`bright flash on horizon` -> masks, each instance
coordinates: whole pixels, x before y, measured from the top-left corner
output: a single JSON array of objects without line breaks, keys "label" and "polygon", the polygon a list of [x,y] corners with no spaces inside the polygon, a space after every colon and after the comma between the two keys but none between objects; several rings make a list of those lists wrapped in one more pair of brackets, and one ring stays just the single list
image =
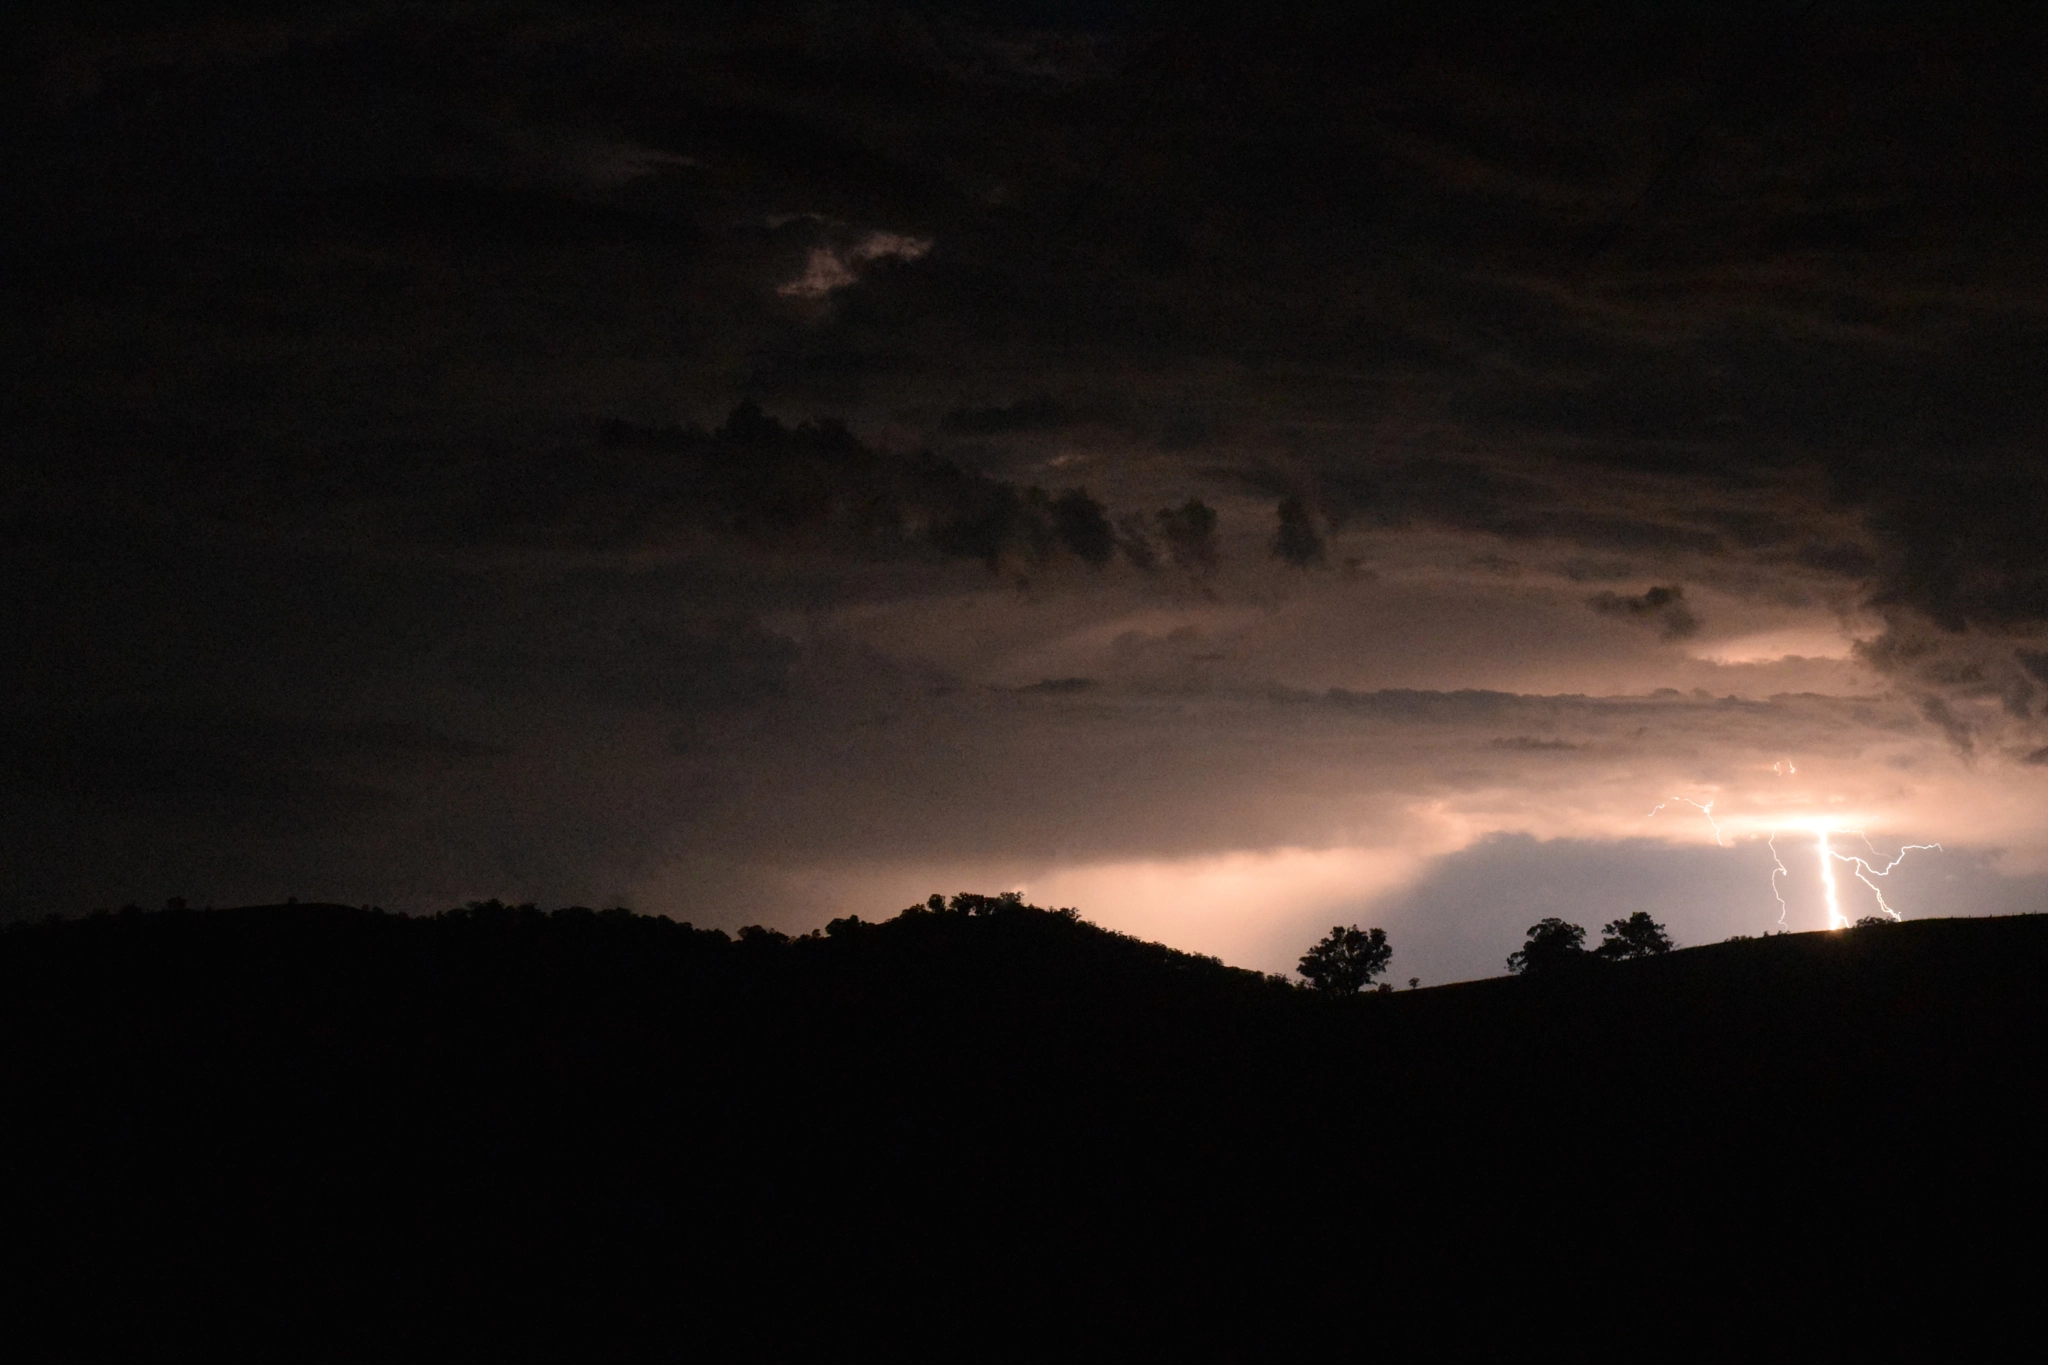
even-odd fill
[{"label": "bright flash on horizon", "polygon": [[[1871,878],[1888,876],[1912,851],[1946,851],[1939,842],[1918,845],[1902,845],[1898,854],[1881,870],[1859,856],[1832,852],[1832,858],[1852,865],[1858,879],[1871,889],[1880,910],[1895,922],[1902,918],[1886,901],[1881,888]],[[1839,915],[1838,907],[1831,905],[1831,927],[1847,927],[1848,919]],[[1874,859],[1880,857],[1871,841],[1861,830],[1848,831],[1861,838]],[[1825,832],[1821,835],[1825,849]]]},{"label": "bright flash on horizon", "polygon": [[[1895,923],[1903,918],[1888,902],[1876,879],[1885,878],[1914,851],[1946,851],[1940,843],[1907,844],[1881,868],[1875,865],[1882,858],[1864,830],[1824,820],[1812,820],[1792,827],[1808,829],[1814,837],[1829,931],[1850,927],[1854,921],[1842,910],[1836,863],[1850,864],[1855,876],[1873,893],[1879,911]],[[1785,931],[1788,906],[1778,881],[1791,875],[1775,845],[1783,827],[1770,828],[1767,839],[1774,866],[1770,876],[1771,891],[1779,907],[1778,928]],[[1713,811],[1714,801],[1702,802],[1675,796],[1648,812],[1651,817],[1675,801],[1698,809],[1713,830],[1718,847],[1729,847]],[[1847,833],[1862,840],[1871,858],[1835,850],[1832,838]],[[1784,771],[1796,771],[1787,760],[1783,765]]]},{"label": "bright flash on horizon", "polygon": [[[1873,878],[1887,877],[1912,851],[1945,851],[1940,843],[1901,846],[1900,852],[1881,869],[1861,856],[1837,851],[1831,846],[1831,835],[1853,834],[1864,842],[1873,860],[1881,857],[1863,830],[1842,828],[1825,821],[1814,821],[1810,827],[1815,836],[1830,930],[1850,927],[1853,921],[1841,910],[1835,864],[1839,862],[1851,865],[1857,878],[1871,890],[1879,910],[1895,923],[1903,918],[1885,899],[1882,889]],[[1773,875],[1773,889],[1776,894],[1776,877],[1785,869],[1780,861]],[[1784,900],[1779,895],[1781,913],[1779,923],[1783,924]],[[1776,830],[1772,830],[1771,842],[1774,859]]]},{"label": "bright flash on horizon", "polygon": [[1828,919],[1827,927],[1831,930],[1848,926],[1849,921],[1840,911],[1838,888],[1834,870],[1834,856],[1830,844],[1830,829],[1825,825],[1817,825],[1814,830]]}]

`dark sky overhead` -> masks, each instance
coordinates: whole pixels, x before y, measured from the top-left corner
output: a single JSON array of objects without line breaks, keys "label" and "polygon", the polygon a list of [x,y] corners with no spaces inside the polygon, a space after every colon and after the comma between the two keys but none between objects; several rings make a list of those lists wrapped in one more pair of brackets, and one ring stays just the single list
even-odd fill
[{"label": "dark sky overhead", "polygon": [[1857,876],[1922,843],[1880,888],[1905,916],[2037,909],[2048,878],[2048,24],[2009,5],[944,5],[250,4],[13,6],[6,29],[4,619],[0,911],[16,917],[182,895],[196,904],[312,897],[426,910],[473,897],[626,904],[726,927],[876,916],[935,890],[1004,890],[1235,963],[1282,970],[1334,919],[1386,925],[1399,978],[1489,975],[1541,909],[1589,924],[1649,908],[1690,941],[1825,924],[1823,837],[1849,919],[1878,909]]}]

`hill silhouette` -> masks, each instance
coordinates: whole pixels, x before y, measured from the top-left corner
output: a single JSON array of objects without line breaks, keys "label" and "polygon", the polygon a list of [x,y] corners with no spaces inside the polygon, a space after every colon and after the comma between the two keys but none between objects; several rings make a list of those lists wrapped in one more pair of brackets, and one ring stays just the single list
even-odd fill
[{"label": "hill silhouette", "polygon": [[1606,1275],[1618,1322],[1636,1294],[1710,1293],[1767,1301],[1902,1254],[1990,1270],[1998,1231],[2036,1216],[2033,1091],[2042,1073],[2048,917],[1934,921],[1720,944],[1574,974],[1335,999],[1003,898],[963,897],[797,939],[755,929],[735,937],[628,912],[479,905],[427,919],[315,904],[110,915],[0,934],[0,1067],[11,1116],[2,1139],[19,1284],[90,1285],[99,1308],[75,1329],[209,1336],[287,1313],[297,1354],[479,1351],[563,1329],[583,1354],[736,1335],[763,1349],[811,1326],[929,1338],[1001,1321],[1009,1343],[1068,1340],[1086,1322],[1156,1333],[1245,1318],[1275,1322],[1330,1293],[1408,1294],[1411,1314],[1462,1284],[1505,1302],[1556,1274]]}]

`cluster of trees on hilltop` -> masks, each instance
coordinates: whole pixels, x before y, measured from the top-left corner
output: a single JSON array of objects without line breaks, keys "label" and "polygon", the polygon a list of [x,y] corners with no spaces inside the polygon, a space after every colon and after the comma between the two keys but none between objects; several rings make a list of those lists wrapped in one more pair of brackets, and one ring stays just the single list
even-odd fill
[{"label": "cluster of trees on hilltop", "polygon": [[1646,912],[1639,911],[1603,926],[1601,943],[1589,951],[1585,946],[1586,929],[1557,917],[1547,917],[1528,929],[1524,946],[1507,957],[1508,970],[1520,976],[1550,976],[1588,962],[1610,962],[1662,955],[1676,947],[1667,930]]},{"label": "cluster of trees on hilltop", "polygon": [[[1613,962],[1665,954],[1676,946],[1666,930],[1647,913],[1639,911],[1603,926],[1601,943],[1590,951],[1585,948],[1586,929],[1556,917],[1548,917],[1527,929],[1525,946],[1508,957],[1507,964],[1513,974],[1549,976],[1583,962]],[[1393,950],[1383,929],[1336,925],[1300,959],[1297,970],[1314,990],[1349,996],[1368,989],[1390,963]],[[1379,984],[1377,991],[1391,991],[1391,985]],[[1418,979],[1410,978],[1410,987],[1420,984]]]}]

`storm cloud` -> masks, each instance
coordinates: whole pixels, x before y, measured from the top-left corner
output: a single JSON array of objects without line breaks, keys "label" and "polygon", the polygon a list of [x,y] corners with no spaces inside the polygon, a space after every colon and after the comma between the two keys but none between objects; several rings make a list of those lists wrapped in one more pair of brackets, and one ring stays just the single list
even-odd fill
[{"label": "storm cloud", "polygon": [[1652,586],[1639,595],[1628,596],[1609,591],[1599,592],[1588,599],[1588,604],[1599,614],[1641,621],[1656,625],[1663,639],[1670,640],[1684,639],[1697,633],[1701,624],[1686,605],[1682,586]]},{"label": "storm cloud", "polygon": [[[2048,390],[2033,371],[2048,331],[2048,110],[2041,26],[1994,7],[1552,13],[1479,5],[1155,16],[1141,7],[716,6],[674,13],[566,1],[431,14],[383,7],[205,6],[163,14],[32,4],[10,21],[6,241],[5,545],[7,913],[38,914],[175,894],[198,903],[299,894],[422,909],[475,896],[605,904],[799,928],[945,891],[1024,885],[1103,921],[1276,968],[1326,910],[1446,917],[1612,856],[1683,885],[1801,820],[1948,843],[1975,869],[1949,902],[1931,881],[1915,913],[2010,904],[1989,888],[2042,867]],[[1713,805],[1731,842],[1646,811],[1675,795]],[[1756,932],[1750,902],[1722,899],[1688,933]]]}]

